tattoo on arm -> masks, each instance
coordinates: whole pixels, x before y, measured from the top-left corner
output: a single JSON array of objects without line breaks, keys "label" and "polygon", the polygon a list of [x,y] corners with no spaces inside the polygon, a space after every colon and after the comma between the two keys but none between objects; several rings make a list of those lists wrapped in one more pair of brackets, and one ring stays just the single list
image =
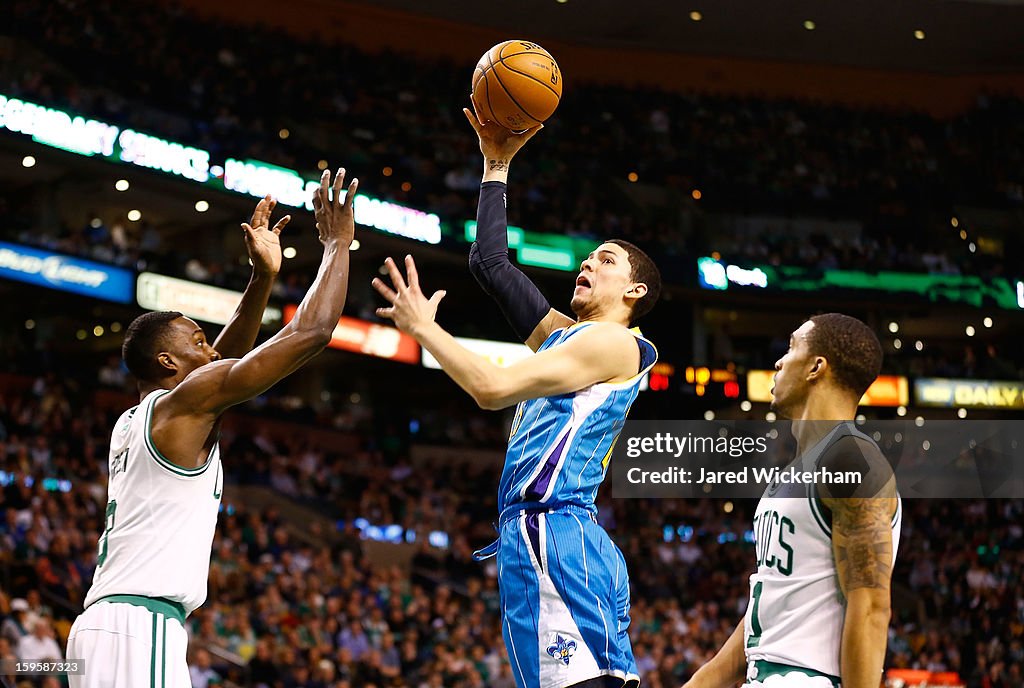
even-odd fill
[{"label": "tattoo on arm", "polygon": [[826,502],[833,514],[833,544],[840,583],[845,595],[857,588],[874,588],[889,589],[892,565],[892,541],[891,518],[895,508],[895,498],[868,498],[850,498],[830,499]]},{"label": "tattoo on arm", "polygon": [[488,166],[490,171],[507,171],[509,167],[509,161],[504,159],[490,159],[488,162]]}]

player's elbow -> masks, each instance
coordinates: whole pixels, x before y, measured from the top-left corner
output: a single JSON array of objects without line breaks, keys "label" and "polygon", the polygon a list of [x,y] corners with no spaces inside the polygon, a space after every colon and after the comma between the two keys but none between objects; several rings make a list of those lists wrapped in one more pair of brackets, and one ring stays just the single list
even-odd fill
[{"label": "player's elbow", "polygon": [[888,587],[882,588],[862,588],[851,591],[847,597],[847,616],[871,627],[888,627],[891,617],[891,596]]},{"label": "player's elbow", "polygon": [[500,380],[493,378],[484,378],[474,387],[472,395],[475,401],[480,408],[486,410],[500,410],[512,404],[509,400],[507,390],[505,390]]},{"label": "player's elbow", "polygon": [[320,352],[329,344],[332,338],[333,330],[325,327],[312,326],[304,328],[296,328],[293,334],[296,338],[298,348],[304,353],[310,355]]}]

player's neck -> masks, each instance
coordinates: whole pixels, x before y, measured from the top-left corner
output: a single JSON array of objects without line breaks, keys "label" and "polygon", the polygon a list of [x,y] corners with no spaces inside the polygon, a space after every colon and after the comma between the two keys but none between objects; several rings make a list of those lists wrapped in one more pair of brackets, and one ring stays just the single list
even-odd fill
[{"label": "player's neck", "polygon": [[857,403],[834,393],[828,394],[810,394],[803,405],[792,417],[792,432],[797,441],[799,453],[803,453],[812,447],[834,428],[837,422],[855,420]]},{"label": "player's neck", "polygon": [[172,389],[176,383],[169,385],[166,384],[148,383],[139,383],[138,388],[140,401],[144,399],[150,394],[155,391],[160,390]]}]

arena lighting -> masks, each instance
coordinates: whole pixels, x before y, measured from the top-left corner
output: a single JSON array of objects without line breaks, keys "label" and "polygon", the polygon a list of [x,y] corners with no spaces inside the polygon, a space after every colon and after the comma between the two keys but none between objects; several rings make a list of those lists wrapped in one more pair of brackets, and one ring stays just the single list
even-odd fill
[{"label": "arena lighting", "polygon": [[704,414],[704,419],[707,421],[711,421],[715,419],[715,414],[713,410],[707,410]]},{"label": "arena lighting", "polygon": [[992,328],[994,323],[992,318],[990,317],[985,317],[983,321],[983,323],[984,327],[988,328]]},{"label": "arena lighting", "polygon": [[287,259],[291,259],[296,257],[297,253],[296,248],[289,246],[283,249],[282,253],[283,257]]},{"label": "arena lighting", "polygon": [[201,213],[206,212],[209,208],[209,203],[204,200],[200,200],[195,203],[194,207],[196,211]]},{"label": "arena lighting", "polygon": [[965,328],[965,332],[968,337],[973,337],[976,333],[976,331],[974,327],[970,325],[969,325]]},{"label": "arena lighting", "polygon": [[768,285],[768,275],[760,268],[746,269],[732,264],[728,264],[711,257],[703,257],[698,259],[698,279],[701,287],[708,289],[723,290],[727,289],[730,283],[739,286],[752,286],[765,289]]},{"label": "arena lighting", "polygon": [[25,156],[22,161],[23,167],[29,168],[33,167],[36,163],[36,159],[32,156]]},{"label": "arena lighting", "polygon": [[803,26],[805,29],[810,31],[815,29],[816,27],[815,21],[807,20],[803,22]]},{"label": "arena lighting", "polygon": [[[225,161],[224,184],[226,189],[258,198],[271,194],[279,203],[293,207],[303,207],[312,212],[312,195],[319,182],[315,180],[305,180],[294,170],[251,159],[245,161],[229,158]],[[355,219],[358,224],[371,227],[385,232],[431,244],[439,244],[441,239],[440,219],[436,214],[424,212],[357,193],[354,203]]]},{"label": "arena lighting", "polygon": [[898,332],[899,328],[899,326],[897,322],[893,321],[888,324],[888,326],[889,332],[894,334]]},{"label": "arena lighting", "polygon": [[358,239],[353,239],[350,245],[350,251],[354,251],[359,250],[361,244]]},{"label": "arena lighting", "polygon": [[1017,302],[1018,308],[1024,309],[1024,281],[1017,281],[1016,286]]},{"label": "arena lighting", "polygon": [[703,18],[702,13],[698,11],[692,11],[689,13],[689,17],[692,21],[697,22],[701,21]]},{"label": "arena lighting", "polygon": [[[303,180],[296,171],[253,160],[241,161],[230,159],[223,166],[210,164],[210,152],[129,129],[122,130],[116,126],[0,94],[0,129],[29,136],[37,143],[85,156],[100,156],[112,161],[150,169],[205,184],[224,178],[224,189],[260,198],[269,193],[286,205],[312,210],[312,188],[320,182]],[[356,222],[389,233],[432,244],[440,243],[441,229],[437,215],[359,195],[356,200]],[[127,179],[122,190],[127,190]]]},{"label": "arena lighting", "polygon": [[131,209],[127,214],[127,219],[132,222],[136,222],[140,220],[142,216],[141,211],[135,209]]},{"label": "arena lighting", "polygon": [[127,191],[130,187],[130,182],[126,179],[120,179],[115,182],[115,190],[121,192]]},{"label": "arena lighting", "polygon": [[[472,352],[484,357],[496,365],[506,367],[531,356],[532,352],[526,345],[519,343],[482,339],[455,337],[457,342]],[[434,356],[425,349],[421,349],[421,363],[424,367],[432,369],[440,369],[441,367]]]},{"label": "arena lighting", "polygon": [[924,40],[925,38],[925,32],[919,29],[914,31],[914,38],[918,40]]},{"label": "arena lighting", "polygon": [[741,411],[745,412],[749,412],[753,406],[749,400],[745,400],[741,402],[740,407]]},{"label": "arena lighting", "polygon": [[954,217],[951,218],[951,225],[953,228],[957,228],[959,226],[959,222],[958,218],[954,216]]}]

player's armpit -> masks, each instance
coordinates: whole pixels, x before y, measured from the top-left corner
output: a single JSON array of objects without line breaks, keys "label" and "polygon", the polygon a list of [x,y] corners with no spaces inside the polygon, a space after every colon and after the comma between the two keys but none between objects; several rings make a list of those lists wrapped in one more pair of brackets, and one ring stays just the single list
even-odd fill
[{"label": "player's armpit", "polygon": [[525,342],[532,351],[536,352],[552,333],[559,329],[571,326],[575,321],[571,318],[553,308],[551,308],[546,315],[536,327]]},{"label": "player's armpit", "polygon": [[575,392],[599,383],[626,381],[639,373],[640,351],[635,337],[623,327],[609,323],[594,323],[558,346],[542,351],[507,368],[496,368],[474,396],[483,408],[498,409],[513,405],[520,401]]},{"label": "player's armpit", "polygon": [[862,588],[889,590],[891,579],[893,555],[892,521],[897,505],[894,479],[890,479],[878,496],[866,498],[822,496],[822,501],[832,514],[832,542],[840,588],[845,595]]}]

